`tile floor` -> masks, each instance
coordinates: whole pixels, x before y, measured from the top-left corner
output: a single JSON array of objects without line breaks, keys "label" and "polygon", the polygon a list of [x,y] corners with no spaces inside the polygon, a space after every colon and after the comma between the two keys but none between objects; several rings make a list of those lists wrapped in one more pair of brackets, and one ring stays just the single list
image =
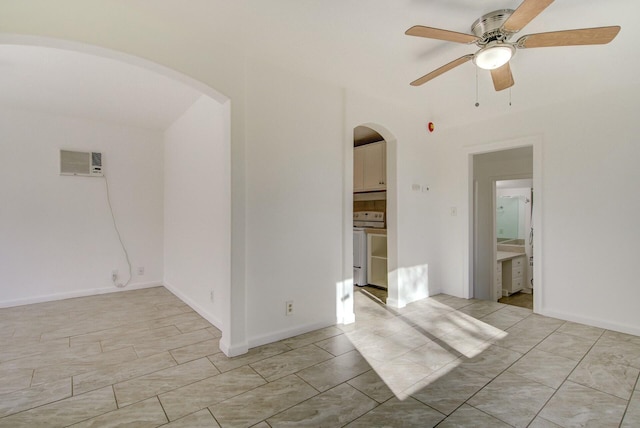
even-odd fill
[{"label": "tile floor", "polygon": [[532,314],[530,310],[493,302],[461,299],[439,294],[394,312],[355,290],[357,322],[351,325],[330,327],[254,349],[244,356],[228,359],[217,349],[220,332],[162,287],[4,309],[0,309],[0,427],[72,426],[76,427],[155,426],[178,427],[414,427],[514,427],[640,426],[640,338]]}]

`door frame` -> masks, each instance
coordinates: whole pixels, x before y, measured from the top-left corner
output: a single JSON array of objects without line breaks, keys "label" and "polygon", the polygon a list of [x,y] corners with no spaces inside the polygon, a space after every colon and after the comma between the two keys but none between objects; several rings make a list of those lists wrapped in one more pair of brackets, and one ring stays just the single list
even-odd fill
[{"label": "door frame", "polygon": [[474,155],[488,153],[530,146],[533,150],[533,187],[536,191],[536,202],[533,208],[533,214],[535,231],[533,242],[534,267],[533,274],[535,279],[534,312],[539,313],[543,312],[544,278],[542,267],[544,263],[543,254],[543,224],[542,211],[544,199],[542,171],[543,141],[542,135],[535,135],[515,139],[463,146],[463,151],[467,161],[467,196],[464,208],[467,218],[464,229],[467,238],[463,244],[464,250],[464,258],[463,281],[466,286],[464,290],[466,298],[474,298],[474,267],[475,255],[478,250],[475,247],[476,216],[474,168]]}]

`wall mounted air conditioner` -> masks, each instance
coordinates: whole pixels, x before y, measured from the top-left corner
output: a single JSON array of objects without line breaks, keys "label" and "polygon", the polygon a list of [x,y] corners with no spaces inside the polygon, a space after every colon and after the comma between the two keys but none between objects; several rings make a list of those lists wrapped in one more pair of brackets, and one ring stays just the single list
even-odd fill
[{"label": "wall mounted air conditioner", "polygon": [[60,150],[60,174],[63,175],[88,176],[103,176],[102,161],[102,155],[98,152],[80,152],[76,151]]}]

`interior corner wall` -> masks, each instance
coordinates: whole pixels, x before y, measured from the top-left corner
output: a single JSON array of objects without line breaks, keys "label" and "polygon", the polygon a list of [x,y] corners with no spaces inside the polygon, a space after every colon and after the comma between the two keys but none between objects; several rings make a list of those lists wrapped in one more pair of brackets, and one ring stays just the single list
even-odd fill
[{"label": "interior corner wall", "polygon": [[[541,293],[541,303],[533,309],[542,314],[640,335],[640,315],[636,303],[640,298],[635,265],[640,232],[636,215],[640,210],[640,193],[636,190],[640,179],[640,147],[636,138],[640,133],[640,123],[636,117],[637,95],[640,89],[637,85],[617,91],[581,98],[526,111],[515,112],[497,120],[487,121],[444,131],[440,137],[443,149],[441,159],[449,168],[443,171],[442,179],[451,182],[450,194],[444,203],[448,206],[462,205],[468,196],[464,170],[468,169],[468,149],[473,146],[517,139],[523,136],[539,136],[541,141],[542,189],[534,189],[536,203],[541,204],[541,216],[534,219],[534,233],[539,233],[541,258],[533,263],[541,263],[542,278],[534,278],[534,293]],[[444,258],[443,269],[449,279],[443,292],[461,296],[467,286],[459,279],[460,261],[467,236],[461,236],[454,240],[442,240],[441,245],[447,253],[458,255]],[[443,237],[465,229],[466,217],[460,212],[456,222],[443,225]]]},{"label": "interior corner wall", "polygon": [[[104,169],[108,182],[115,217],[133,266],[133,278],[127,289],[162,284],[162,206],[163,168],[162,135],[157,132],[80,119],[2,108],[0,114],[0,306],[9,306],[117,291],[111,281],[112,270],[118,270],[120,281],[128,278],[128,266],[114,228],[108,204],[104,178],[60,175],[60,149],[102,152]],[[144,275],[137,275],[137,267],[144,267]]]},{"label": "interior corner wall", "polygon": [[226,138],[224,105],[206,96],[201,96],[189,109],[166,130],[164,135],[165,173],[164,204],[164,285],[219,328],[223,329],[224,312],[229,300],[230,274],[230,147]]},{"label": "interior corner wall", "polygon": [[[337,309],[336,288],[344,279],[342,270],[343,192],[343,93],[341,88],[290,73],[268,64],[249,62],[247,68],[246,111],[247,225],[247,337],[251,347],[270,342],[336,323]],[[294,301],[293,315],[285,315],[286,301]]]}]

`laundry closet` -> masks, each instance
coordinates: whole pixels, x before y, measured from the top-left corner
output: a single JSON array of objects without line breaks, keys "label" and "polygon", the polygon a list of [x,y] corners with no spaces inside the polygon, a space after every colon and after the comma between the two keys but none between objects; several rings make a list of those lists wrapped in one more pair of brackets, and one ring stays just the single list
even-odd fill
[{"label": "laundry closet", "polygon": [[387,227],[386,210],[387,206],[386,195],[386,143],[380,135],[369,128],[363,127],[357,127],[354,131],[354,200],[353,204],[354,272],[354,284],[369,289],[382,292],[386,302],[387,276],[388,267],[387,260]]}]

